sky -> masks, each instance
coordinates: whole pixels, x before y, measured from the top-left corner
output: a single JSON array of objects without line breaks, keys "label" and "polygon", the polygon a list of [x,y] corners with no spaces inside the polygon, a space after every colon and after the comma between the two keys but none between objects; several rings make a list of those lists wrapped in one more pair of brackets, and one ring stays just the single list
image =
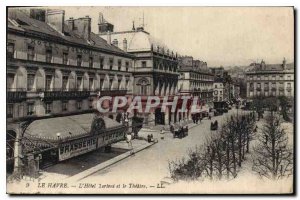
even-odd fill
[{"label": "sky", "polygon": [[103,13],[105,19],[114,25],[114,31],[122,31],[131,30],[133,20],[136,27],[142,24],[142,18],[144,13],[144,18],[145,30],[155,37],[164,42],[168,47],[181,55],[187,55],[207,62],[209,67],[220,66],[247,66],[254,61],[259,62],[264,59],[266,63],[282,63],[284,56],[289,63],[294,61],[294,24],[293,9],[290,7],[59,7],[65,10],[65,18],[73,17],[77,18],[89,15],[92,19],[92,31],[98,33],[98,20],[99,12]]}]

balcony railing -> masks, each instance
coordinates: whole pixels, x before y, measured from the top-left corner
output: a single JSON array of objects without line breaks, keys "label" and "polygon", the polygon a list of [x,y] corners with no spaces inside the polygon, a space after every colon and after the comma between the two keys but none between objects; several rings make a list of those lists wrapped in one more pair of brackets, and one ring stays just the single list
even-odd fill
[{"label": "balcony railing", "polygon": [[101,90],[100,92],[100,96],[123,96],[127,94],[127,90]]},{"label": "balcony railing", "polygon": [[58,100],[67,99],[75,99],[88,98],[90,95],[90,91],[66,91],[60,90],[62,91],[54,90],[52,91],[45,91],[41,92],[40,97],[45,100],[53,100],[60,99]]},{"label": "balcony railing", "polygon": [[17,90],[19,89],[8,89],[7,94],[7,102],[9,103],[20,102],[26,99],[26,91],[22,90],[24,89]]}]

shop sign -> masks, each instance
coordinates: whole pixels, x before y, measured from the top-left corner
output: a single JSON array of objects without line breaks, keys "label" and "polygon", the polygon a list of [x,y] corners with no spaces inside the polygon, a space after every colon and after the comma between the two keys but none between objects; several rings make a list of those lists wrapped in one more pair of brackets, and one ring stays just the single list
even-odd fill
[{"label": "shop sign", "polygon": [[90,138],[83,138],[79,140],[75,140],[67,143],[62,144],[59,148],[59,161],[65,160],[91,151],[96,150],[97,138],[93,138],[89,137]]}]

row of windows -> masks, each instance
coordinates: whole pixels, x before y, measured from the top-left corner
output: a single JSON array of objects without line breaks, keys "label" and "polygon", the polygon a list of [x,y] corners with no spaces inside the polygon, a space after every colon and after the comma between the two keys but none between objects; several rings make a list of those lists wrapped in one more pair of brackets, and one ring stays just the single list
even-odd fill
[{"label": "row of windows", "polygon": [[[27,49],[27,59],[33,61],[34,59],[35,54],[34,47],[29,45]],[[7,48],[7,57],[12,58],[14,57],[14,44],[12,43],[8,43]],[[45,55],[46,61],[46,62],[51,63],[52,61],[52,49],[46,49]],[[82,66],[83,61],[82,56],[80,53],[78,56],[77,54],[77,66]],[[66,65],[68,64],[68,53],[64,52],[63,55],[63,64]],[[100,66],[100,70],[104,68],[104,58],[102,55],[99,59]],[[109,69],[112,70],[113,68],[114,59],[113,58],[109,58],[108,65],[109,63]],[[89,67],[93,67],[94,61],[94,57],[90,56],[89,59]],[[117,60],[118,69],[120,72],[122,65],[122,60],[120,59]],[[127,72],[130,64],[129,61],[127,61],[126,60],[125,65],[126,70]]]},{"label": "row of windows", "polygon": [[214,93],[214,95],[218,95],[218,92],[221,96],[222,94],[223,96],[223,91],[219,91],[219,92],[217,91],[219,90],[215,90]]},{"label": "row of windows", "polygon": [[[266,75],[262,76],[264,75],[260,76],[260,75],[255,76],[251,75],[247,78],[250,80],[285,80],[284,77],[284,75],[272,75],[270,76]],[[286,78],[286,80],[292,80],[292,76],[290,75],[289,74]]]},{"label": "row of windows", "polygon": [[[167,70],[173,72],[177,72],[177,65],[175,64],[159,64],[159,62],[154,60],[153,63],[154,69],[165,70]],[[142,66],[143,68],[147,67],[147,63],[146,61],[142,61]]]},{"label": "row of windows", "polygon": [[[263,83],[256,83],[256,88],[261,88],[262,85],[264,85],[264,87],[269,87],[269,83],[267,82]],[[272,88],[276,88],[276,82],[272,82],[271,85]],[[284,86],[283,82],[280,82],[279,85],[279,87],[284,87]],[[250,83],[249,85],[251,89],[252,88],[254,87],[254,83]],[[291,88],[291,83],[287,83],[287,88]]]},{"label": "row of windows", "polygon": [[[27,116],[31,116],[36,114],[35,109],[34,103],[27,103],[27,113],[26,111]],[[13,118],[14,112],[14,104],[7,104],[7,118]],[[52,113],[53,111],[53,103],[51,102],[45,102],[44,107],[45,105],[45,113],[48,114]],[[67,101],[62,101],[61,108],[62,111],[68,111],[69,107],[69,102]],[[78,111],[82,110],[82,101],[77,101],[76,104],[76,108]],[[92,109],[93,107],[93,103],[91,98],[89,101],[89,108]]]},{"label": "row of windows", "polygon": [[214,84],[216,89],[217,87],[218,89],[218,85],[219,85],[222,89],[223,85],[222,83],[219,84]]},{"label": "row of windows", "polygon": [[[281,96],[285,95],[283,91],[279,91],[279,92],[274,91],[268,92],[270,91],[260,92],[261,91],[254,92],[256,93],[250,91],[249,95],[250,97],[257,96],[262,96],[260,95],[269,96],[274,96],[278,95]],[[290,91],[289,90],[286,94],[286,96],[292,96],[292,92]]]},{"label": "row of windows", "polygon": [[[27,90],[30,91],[34,90],[35,74],[27,74]],[[50,91],[53,88],[52,85],[53,80],[54,76],[52,75],[46,75],[45,80],[45,89],[46,91]],[[69,86],[69,89],[75,89],[79,90],[83,89],[83,77],[79,76],[76,79],[76,83],[74,86],[76,87],[72,88],[73,87]],[[67,92],[68,88],[69,76],[63,76],[62,79],[62,88],[54,88],[56,89],[60,89]],[[13,74],[7,74],[7,84],[8,88],[12,88],[12,86],[14,82],[15,75]],[[94,78],[89,78],[88,90],[92,91],[94,88]],[[100,88],[102,88],[104,80],[102,77],[100,80]],[[109,88],[111,88],[113,80],[113,78],[110,78],[110,84]],[[121,79],[119,79],[118,82],[118,87],[120,87],[121,83]],[[127,87],[129,81],[127,78],[126,81],[126,85]]]},{"label": "row of windows", "polygon": [[194,86],[201,86],[199,87],[204,86],[205,87],[212,86],[212,83],[203,83],[195,82],[191,82],[191,85]]},{"label": "row of windows", "polygon": [[191,77],[192,79],[205,80],[213,80],[213,76],[204,75],[193,73],[191,73]]},{"label": "row of windows", "polygon": [[221,97],[217,98],[219,97],[214,97],[214,101],[218,102],[219,101],[223,101],[223,98]]}]

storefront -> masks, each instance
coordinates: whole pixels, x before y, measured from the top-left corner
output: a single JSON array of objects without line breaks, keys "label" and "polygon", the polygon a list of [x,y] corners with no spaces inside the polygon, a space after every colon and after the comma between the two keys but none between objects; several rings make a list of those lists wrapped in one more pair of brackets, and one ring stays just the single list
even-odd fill
[{"label": "storefront", "polygon": [[[103,147],[109,146],[114,143],[124,139],[127,127],[107,117],[99,116],[90,113],[88,114],[74,115],[70,116],[36,120],[31,123],[26,130],[24,136],[28,141],[24,143],[23,154],[27,155],[31,154],[33,159],[38,158],[39,165],[42,169],[61,161],[87,153]],[[35,148],[32,148],[34,142]]]}]

